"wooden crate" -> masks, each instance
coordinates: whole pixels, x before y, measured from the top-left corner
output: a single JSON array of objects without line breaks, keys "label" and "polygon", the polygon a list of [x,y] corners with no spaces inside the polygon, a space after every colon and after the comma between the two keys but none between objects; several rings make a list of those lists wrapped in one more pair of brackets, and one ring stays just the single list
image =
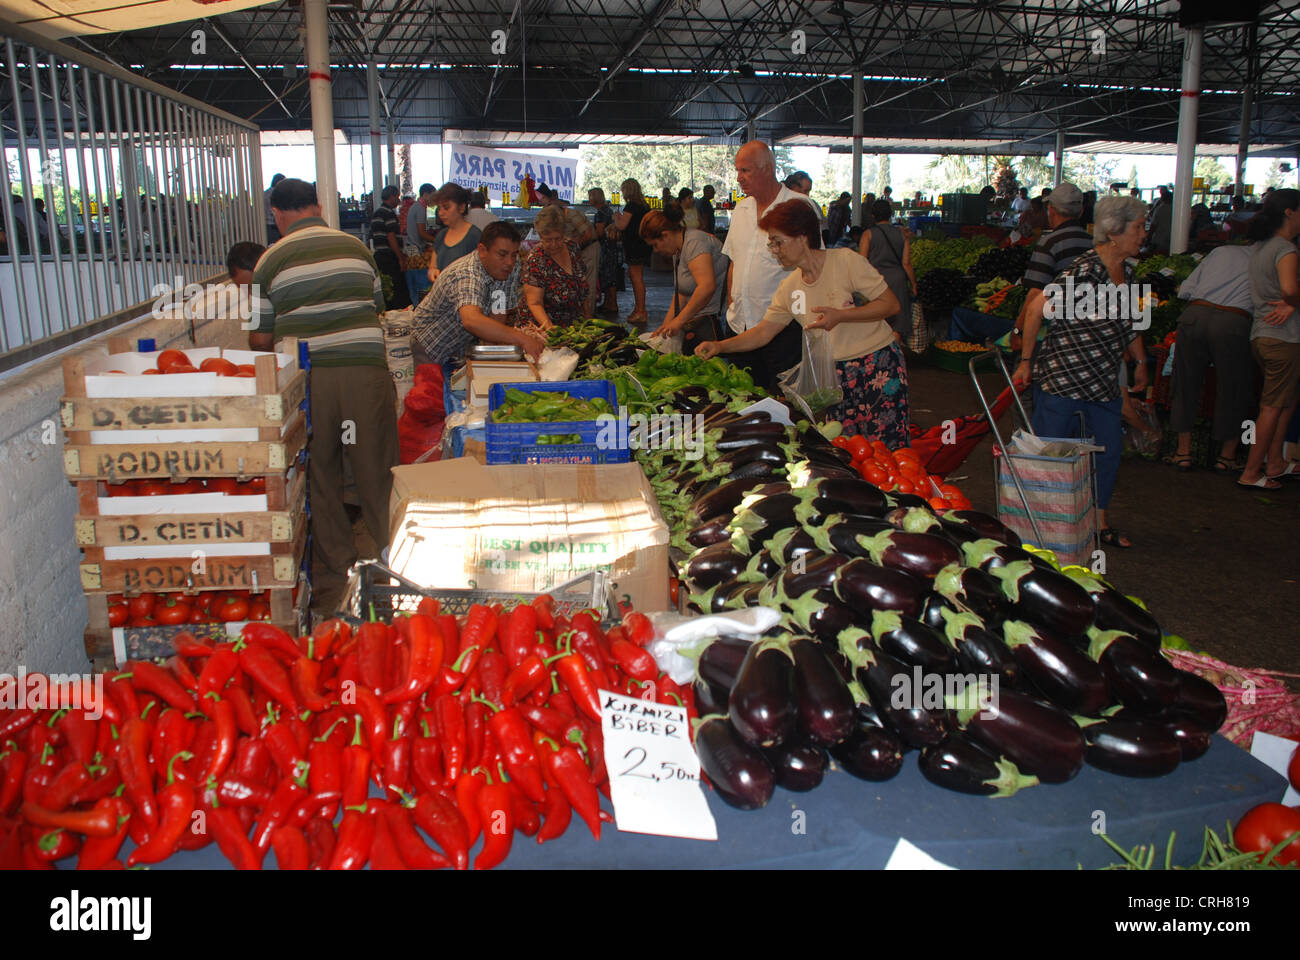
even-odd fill
[{"label": "wooden crate", "polygon": [[[199,639],[210,639],[216,643],[238,634],[238,630],[217,623],[191,625],[113,628],[108,625],[108,593],[87,594],[89,621],[84,637],[85,652],[96,671],[110,670],[128,660],[166,657],[174,654],[174,637],[185,631]],[[297,637],[307,631],[310,597],[306,579],[302,577],[297,586],[299,595],[295,604],[292,587],[270,588],[271,622]]]},{"label": "wooden crate", "polygon": [[[277,362],[272,355],[257,357],[254,396],[93,399],[86,396],[84,360],[73,356],[64,361],[65,394],[60,409],[67,440],[64,451],[65,474],[72,480],[184,479],[227,476],[242,478],[284,472],[297,458],[307,441],[306,413],[302,408],[306,390],[306,373],[299,368],[281,389]],[[203,442],[187,438],[173,443],[126,442],[119,444],[91,443],[90,431],[145,430],[257,429],[257,440]],[[123,337],[110,339],[110,353],[129,352],[129,344]],[[287,348],[296,356],[296,341],[287,341]]]}]

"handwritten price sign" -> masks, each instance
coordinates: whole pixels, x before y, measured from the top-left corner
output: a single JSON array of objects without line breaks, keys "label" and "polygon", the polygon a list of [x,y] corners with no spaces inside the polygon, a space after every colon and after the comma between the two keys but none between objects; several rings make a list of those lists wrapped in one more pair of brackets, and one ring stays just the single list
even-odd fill
[{"label": "handwritten price sign", "polygon": [[601,690],[604,746],[617,827],[623,831],[706,840],[717,840],[716,825],[700,787],[699,761],[691,744],[686,710],[682,707],[632,698]]}]

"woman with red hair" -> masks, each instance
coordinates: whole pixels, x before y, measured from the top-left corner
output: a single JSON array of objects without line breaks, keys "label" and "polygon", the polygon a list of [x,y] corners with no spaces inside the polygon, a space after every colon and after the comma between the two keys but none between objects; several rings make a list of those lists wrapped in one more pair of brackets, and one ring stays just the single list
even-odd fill
[{"label": "woman with red hair", "polygon": [[907,377],[903,354],[887,320],[899,312],[900,304],[879,272],[852,248],[822,249],[819,218],[804,200],[790,200],[775,206],[758,224],[768,237],[768,246],[788,273],[758,325],[729,339],[699,343],[694,352],[705,360],[719,354],[746,352],[766,346],[794,319],[806,329],[827,330],[844,392],[844,402],[827,413],[844,424],[845,432],[884,442],[892,450],[909,444]]}]

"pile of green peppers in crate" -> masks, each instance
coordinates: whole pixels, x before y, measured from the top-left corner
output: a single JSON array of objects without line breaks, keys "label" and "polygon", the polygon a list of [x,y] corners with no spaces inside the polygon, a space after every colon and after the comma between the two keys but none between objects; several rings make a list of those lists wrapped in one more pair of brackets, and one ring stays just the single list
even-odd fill
[{"label": "pile of green peppers in crate", "polygon": [[563,391],[539,391],[530,393],[512,387],[505,392],[505,403],[491,414],[494,423],[506,423],[593,421],[604,415],[613,415],[614,411],[610,403],[600,396],[587,399],[573,397]]}]

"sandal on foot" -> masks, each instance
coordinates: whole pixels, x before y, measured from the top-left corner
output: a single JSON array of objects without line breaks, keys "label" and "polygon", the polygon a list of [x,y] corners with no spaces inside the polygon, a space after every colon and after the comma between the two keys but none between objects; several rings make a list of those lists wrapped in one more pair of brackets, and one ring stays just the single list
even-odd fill
[{"label": "sandal on foot", "polygon": [[1282,472],[1275,474],[1266,474],[1267,479],[1271,480],[1294,479],[1300,479],[1300,462],[1294,461],[1288,461],[1287,465]]},{"label": "sandal on foot", "polygon": [[1215,459],[1214,471],[1221,473],[1225,473],[1234,471],[1238,468],[1235,458],[1220,456]]},{"label": "sandal on foot", "polygon": [[1174,454],[1165,458],[1166,463],[1174,466],[1181,472],[1189,472],[1194,469],[1193,458],[1189,455],[1178,455]]},{"label": "sandal on foot", "polygon": [[1127,549],[1134,547],[1132,541],[1126,542],[1121,542],[1128,539],[1114,528],[1109,527],[1100,530],[1100,540],[1103,545]]},{"label": "sandal on foot", "polygon": [[1246,482],[1241,479],[1236,480],[1236,484],[1242,487],[1267,490],[1279,490],[1282,486],[1279,482],[1262,475],[1256,482]]}]

